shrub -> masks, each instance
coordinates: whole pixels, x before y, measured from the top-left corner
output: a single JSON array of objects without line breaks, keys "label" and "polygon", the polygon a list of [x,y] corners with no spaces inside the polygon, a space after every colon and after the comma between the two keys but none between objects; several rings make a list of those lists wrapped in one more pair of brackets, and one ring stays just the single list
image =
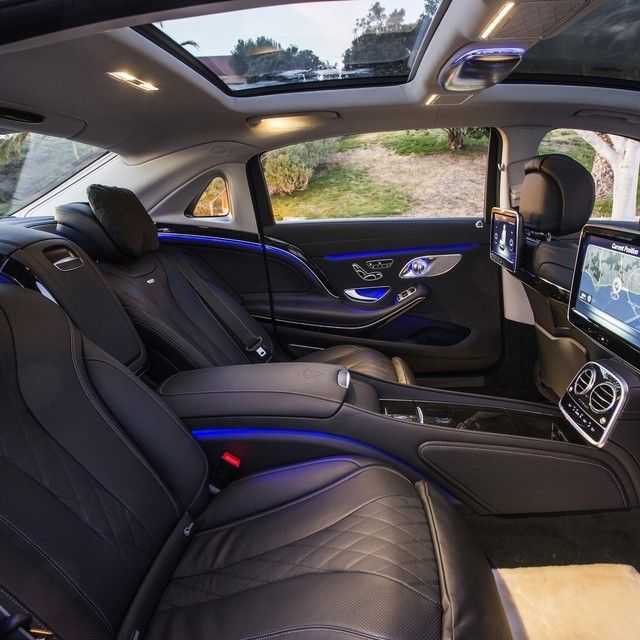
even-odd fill
[{"label": "shrub", "polygon": [[295,191],[305,190],[318,167],[326,162],[330,156],[338,150],[338,141],[334,138],[314,141],[293,145],[266,153],[264,161],[264,173],[270,194],[290,195]]}]

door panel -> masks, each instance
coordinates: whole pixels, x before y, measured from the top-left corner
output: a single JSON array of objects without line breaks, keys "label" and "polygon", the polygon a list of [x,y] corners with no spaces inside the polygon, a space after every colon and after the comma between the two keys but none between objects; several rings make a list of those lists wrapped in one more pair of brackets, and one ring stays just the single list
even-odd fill
[{"label": "door panel", "polygon": [[[499,271],[488,257],[488,231],[478,225],[478,218],[435,220],[392,219],[371,221],[331,221],[271,224],[264,229],[265,237],[285,242],[297,249],[328,284],[328,289],[338,298],[330,301],[325,296],[306,295],[290,296],[282,294],[286,284],[270,273],[278,337],[284,344],[295,345],[296,353],[306,346],[323,347],[346,342],[368,345],[391,355],[400,355],[406,359],[417,374],[481,371],[494,365],[501,356],[501,308]],[[356,332],[349,330],[357,318],[371,316],[383,312],[383,320]],[[385,289],[385,294],[379,301],[355,300],[350,295],[354,289],[366,295],[370,289]],[[415,274],[407,274],[406,265],[422,257]],[[416,288],[406,299],[409,304],[405,307],[399,297],[410,288]],[[384,314],[395,306],[397,313]],[[323,322],[313,323],[314,316]]]}]

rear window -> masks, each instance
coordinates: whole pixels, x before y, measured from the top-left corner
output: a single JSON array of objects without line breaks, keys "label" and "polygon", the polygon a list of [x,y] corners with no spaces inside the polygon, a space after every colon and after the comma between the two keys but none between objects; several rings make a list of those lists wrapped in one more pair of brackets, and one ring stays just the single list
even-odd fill
[{"label": "rear window", "polygon": [[30,204],[86,167],[106,152],[104,150],[73,141],[37,134],[20,132],[0,136],[0,217],[11,215]]}]

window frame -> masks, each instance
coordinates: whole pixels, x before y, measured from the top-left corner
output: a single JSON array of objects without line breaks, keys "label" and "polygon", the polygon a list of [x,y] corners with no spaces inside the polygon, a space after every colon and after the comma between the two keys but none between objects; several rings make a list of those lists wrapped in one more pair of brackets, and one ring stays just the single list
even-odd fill
[{"label": "window frame", "polygon": [[[274,216],[271,198],[266,179],[263,160],[266,153],[288,146],[279,147],[258,153],[247,162],[247,174],[250,188],[254,195],[259,194],[256,211],[256,216],[260,225],[267,227],[272,225],[295,224],[300,225],[316,223],[335,224],[343,223],[385,221],[401,223],[405,220],[419,220],[425,222],[432,220],[454,220],[458,219],[482,221],[486,224],[490,219],[492,206],[489,201],[500,193],[500,173],[497,169],[497,164],[492,165],[492,159],[496,157],[502,158],[503,150],[503,140],[502,135],[496,127],[477,127],[486,129],[488,136],[486,151],[485,178],[483,193],[483,199],[477,215],[444,217],[424,216],[411,217],[399,215],[395,216],[380,216],[345,218],[325,218],[297,220],[293,222],[284,220],[276,221]],[[441,130],[445,127],[428,127],[414,130],[419,131]],[[333,137],[327,136],[323,138],[314,138],[310,140],[320,140]],[[388,132],[404,131],[403,129],[393,130]]]},{"label": "window frame", "polygon": [[[192,220],[231,220],[233,217],[233,201],[232,201],[230,185],[229,181],[224,174],[220,172],[216,172],[208,177],[204,188],[194,196],[187,207],[184,212],[184,216]],[[207,189],[216,178],[220,178],[224,181],[229,205],[229,212],[225,214],[213,216],[198,216],[194,214],[195,208]]]}]

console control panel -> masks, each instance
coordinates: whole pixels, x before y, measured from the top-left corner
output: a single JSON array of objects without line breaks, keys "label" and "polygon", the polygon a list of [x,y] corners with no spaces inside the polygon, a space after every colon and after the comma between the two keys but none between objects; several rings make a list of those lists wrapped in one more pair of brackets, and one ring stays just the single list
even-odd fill
[{"label": "console control panel", "polygon": [[626,381],[598,362],[589,362],[579,371],[570,384],[560,401],[559,406],[566,419],[582,436],[585,440],[599,447],[604,446],[627,400],[628,390]]}]

